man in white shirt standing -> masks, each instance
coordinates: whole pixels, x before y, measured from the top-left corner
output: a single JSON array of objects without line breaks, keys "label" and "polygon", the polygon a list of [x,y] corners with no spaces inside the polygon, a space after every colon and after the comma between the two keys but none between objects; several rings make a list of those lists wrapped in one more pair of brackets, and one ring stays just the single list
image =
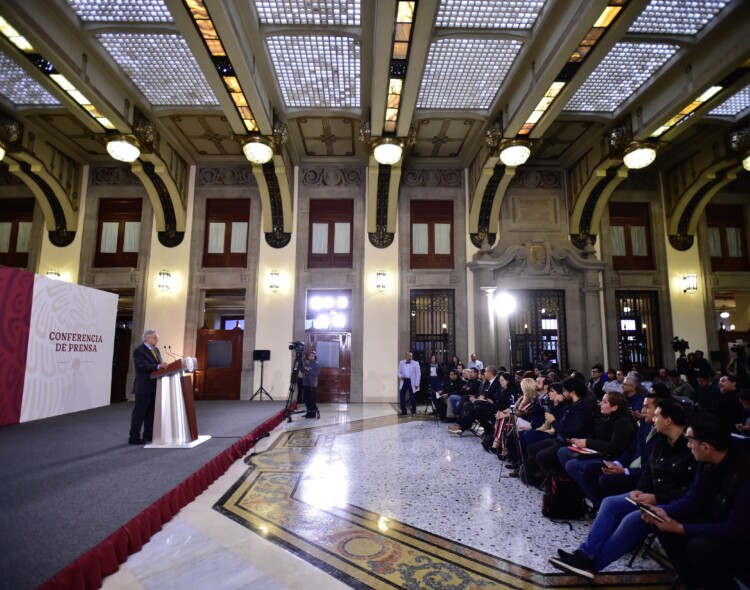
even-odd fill
[{"label": "man in white shirt standing", "polygon": [[480,372],[484,369],[484,365],[482,361],[478,359],[476,353],[472,353],[470,362],[468,364],[468,369],[475,368]]},{"label": "man in white shirt standing", "polygon": [[412,352],[407,352],[404,359],[399,362],[398,373],[400,384],[399,396],[401,411],[401,416],[407,416],[406,401],[407,392],[411,400],[411,414],[415,417],[417,404],[416,399],[416,393],[419,389],[421,373],[419,362],[412,359]]}]

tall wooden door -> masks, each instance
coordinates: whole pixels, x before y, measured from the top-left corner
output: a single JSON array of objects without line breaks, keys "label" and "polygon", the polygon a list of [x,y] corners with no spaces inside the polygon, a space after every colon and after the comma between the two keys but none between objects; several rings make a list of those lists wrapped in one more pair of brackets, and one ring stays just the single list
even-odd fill
[{"label": "tall wooden door", "polygon": [[130,351],[132,330],[127,322],[122,322],[118,321],[115,331],[115,339],[113,351],[111,398],[110,402],[113,403],[125,402],[127,400],[126,391],[126,387],[127,375],[129,367],[131,350]]},{"label": "tall wooden door", "polygon": [[198,364],[194,377],[194,393],[195,399],[211,399],[240,400],[242,357],[243,331],[237,326],[234,330],[215,330],[203,328],[198,330],[197,337],[196,355]]},{"label": "tall wooden door", "polygon": [[350,399],[351,367],[351,334],[347,332],[319,332],[308,331],[307,336],[307,349],[316,351],[318,361],[321,365],[321,372],[318,380],[317,399],[318,403],[348,403]]}]

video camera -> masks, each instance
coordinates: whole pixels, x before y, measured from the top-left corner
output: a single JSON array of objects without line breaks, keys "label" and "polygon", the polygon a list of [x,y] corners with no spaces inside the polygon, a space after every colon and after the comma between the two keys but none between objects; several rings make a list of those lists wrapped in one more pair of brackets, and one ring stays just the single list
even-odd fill
[{"label": "video camera", "polygon": [[304,343],[300,341],[296,341],[289,343],[288,349],[290,350],[294,350],[296,352],[303,352],[305,347]]},{"label": "video camera", "polygon": [[684,352],[689,349],[689,344],[687,341],[676,336],[673,340],[671,344],[673,351],[684,355]]}]

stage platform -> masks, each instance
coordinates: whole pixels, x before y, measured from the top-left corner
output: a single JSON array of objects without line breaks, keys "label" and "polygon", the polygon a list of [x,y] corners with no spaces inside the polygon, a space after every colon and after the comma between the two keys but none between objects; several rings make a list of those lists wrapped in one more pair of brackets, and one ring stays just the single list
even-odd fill
[{"label": "stage platform", "polygon": [[0,589],[24,590],[43,586],[47,588],[95,588],[101,586],[101,577],[114,572],[127,556],[136,551],[177,512],[204,490],[232,464],[252,447],[256,439],[271,430],[284,419],[284,403],[265,401],[206,401],[195,403],[199,433],[211,435],[211,440],[192,449],[150,449],[127,444],[130,416],[133,406],[131,402],[0,428]]}]

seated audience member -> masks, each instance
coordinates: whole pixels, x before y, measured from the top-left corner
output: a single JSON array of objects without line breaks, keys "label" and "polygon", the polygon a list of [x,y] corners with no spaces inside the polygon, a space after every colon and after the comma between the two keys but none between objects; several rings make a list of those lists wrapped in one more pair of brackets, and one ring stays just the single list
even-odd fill
[{"label": "seated audience member", "polygon": [[627,375],[623,382],[623,392],[626,397],[629,408],[637,415],[642,410],[643,404],[646,394],[640,391],[641,386],[640,379],[632,373]]},{"label": "seated audience member", "polygon": [[670,370],[668,374],[669,378],[673,385],[672,392],[672,396],[679,398],[687,398],[691,400],[695,400],[695,391],[691,384],[687,381],[683,380],[679,371],[675,370]]},{"label": "seated audience member", "polygon": [[459,415],[462,395],[462,389],[465,383],[459,374],[458,370],[451,370],[448,379],[439,393],[440,397],[436,399],[435,405],[441,420],[445,422],[449,410],[454,417]]},{"label": "seated audience member", "polygon": [[681,583],[689,589],[730,590],[740,588],[735,578],[739,578],[746,584],[750,579],[750,561],[748,557],[748,531],[750,527],[750,460],[740,447],[732,444],[730,431],[720,419],[709,413],[703,412],[696,415],[686,433],[688,444],[698,463],[696,477],[685,495],[664,506],[657,506],[653,510],[660,520],[645,514],[641,515],[645,524],[658,528],[657,535],[662,546],[679,576]]},{"label": "seated audience member", "polygon": [[461,365],[462,364],[460,360],[457,356],[458,355],[453,355],[453,356],[449,364],[449,370],[459,370],[459,365]]},{"label": "seated audience member", "polygon": [[655,384],[662,384],[666,386],[670,391],[674,388],[674,384],[670,379],[668,370],[664,367],[658,369],[658,373],[653,382]]},{"label": "seated audience member", "polygon": [[567,439],[587,437],[593,430],[594,417],[590,406],[585,399],[587,389],[584,380],[573,377],[562,381],[564,396],[572,401],[565,409],[559,419],[549,412],[545,414],[545,421],[555,430],[555,437],[549,440],[543,440],[530,445],[528,449],[528,466],[530,478],[538,478],[551,471],[559,471],[561,467],[557,456],[560,448],[567,446]]},{"label": "seated audience member", "polygon": [[539,402],[541,405],[546,406],[549,402],[549,388],[552,382],[548,377],[539,375],[535,380],[535,385]]},{"label": "seated audience member", "polygon": [[[492,446],[501,456],[511,463],[513,469],[517,471],[519,467],[518,446],[516,436],[516,429],[519,433],[539,428],[544,422],[544,409],[540,402],[535,381],[529,378],[521,381],[521,387],[522,397],[515,402],[512,413],[510,408],[497,412],[496,416],[498,424],[495,440]],[[511,417],[515,415],[515,423]]]},{"label": "seated audience member", "polygon": [[606,374],[604,374],[604,367],[600,364],[595,364],[590,368],[591,376],[587,385],[593,391],[597,398],[597,400],[601,400],[604,394],[602,389],[607,379]]},{"label": "seated audience member", "polygon": [[636,502],[653,509],[659,503],[670,502],[685,493],[695,474],[695,460],[684,437],[688,416],[686,409],[676,400],[670,398],[658,402],[654,420],[655,428],[659,434],[649,461],[644,467],[637,488],[625,495],[605,497],[587,538],[573,554],[558,548],[558,557],[549,558],[550,563],[559,569],[593,579],[595,574],[635,548],[638,543],[653,530],[642,518]]},{"label": "seated audience member", "polygon": [[611,367],[607,373],[607,380],[602,387],[603,394],[611,391],[619,393],[623,393],[622,385],[625,375],[622,371],[617,371]]},{"label": "seated audience member", "polygon": [[739,399],[739,392],[737,388],[737,378],[733,375],[722,375],[718,384],[720,388],[721,398],[706,408],[707,411],[717,416],[727,425],[730,430],[734,430],[737,424],[741,423],[743,407]]},{"label": "seated audience member", "polygon": [[462,398],[460,411],[460,415],[456,423],[446,429],[451,433],[460,435],[466,430],[470,429],[474,422],[476,417],[475,401],[481,398],[482,389],[482,383],[479,378],[479,372],[476,368],[468,369],[468,379],[462,389]]},{"label": "seated audience member", "polygon": [[[555,419],[559,419],[570,401],[564,396],[562,384],[558,382],[554,382],[549,386],[548,398],[549,400],[547,404],[542,404],[546,413],[552,413]],[[520,434],[521,449],[524,459],[528,457],[527,448],[532,444],[544,440],[549,440],[555,437],[555,432],[550,423],[544,421],[541,426],[536,429],[522,432]]]},{"label": "seated audience member", "polygon": [[653,422],[658,401],[671,397],[666,387],[661,384],[655,384],[644,401],[642,413],[642,419],[631,446],[613,462],[604,461],[601,472],[593,472],[585,471],[584,475],[587,488],[591,494],[589,498],[595,506],[600,505],[603,497],[618,495],[636,489],[642,472],[642,466],[648,463],[654,445],[658,437]]},{"label": "seated audience member", "polygon": [[712,378],[712,373],[701,372],[697,374],[697,386],[695,389],[695,403],[700,407],[704,409],[721,400],[721,393],[718,384],[713,383]]},{"label": "seated audience member", "polygon": [[739,394],[739,399],[743,409],[740,421],[736,426],[739,433],[743,436],[750,437],[750,389],[742,389]]},{"label": "seated audience member", "polygon": [[[605,394],[600,404],[601,415],[595,424],[593,437],[586,438],[574,438],[570,441],[575,448],[595,450],[597,455],[585,455],[565,447],[561,448],[558,453],[558,459],[572,479],[577,482],[586,495],[590,498],[595,495],[586,489],[585,478],[585,472],[594,469],[600,472],[605,460],[613,460],[630,447],[636,432],[636,421],[632,414],[623,394],[611,392]],[[594,501],[593,512],[598,510],[599,501]]]}]

